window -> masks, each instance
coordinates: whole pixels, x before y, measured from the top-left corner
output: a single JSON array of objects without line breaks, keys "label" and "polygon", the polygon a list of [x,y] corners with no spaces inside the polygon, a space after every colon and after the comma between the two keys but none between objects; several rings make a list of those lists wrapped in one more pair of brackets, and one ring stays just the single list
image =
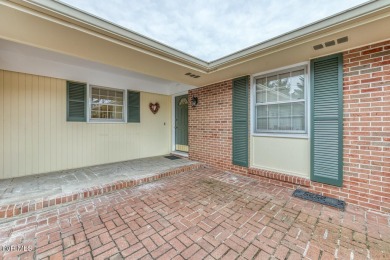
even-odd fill
[{"label": "window", "polygon": [[114,121],[123,122],[124,120],[124,91],[120,90],[109,89],[93,86],[91,89],[91,106],[90,117],[91,121],[103,121],[116,122]]},{"label": "window", "polygon": [[256,93],[255,98],[255,133],[276,133],[301,134],[307,132],[306,121],[306,96],[305,89],[306,67],[297,67],[292,69],[260,76],[255,78]]},{"label": "window", "polygon": [[181,106],[188,106],[188,102],[187,98],[183,97],[184,98],[181,98],[178,105]]}]

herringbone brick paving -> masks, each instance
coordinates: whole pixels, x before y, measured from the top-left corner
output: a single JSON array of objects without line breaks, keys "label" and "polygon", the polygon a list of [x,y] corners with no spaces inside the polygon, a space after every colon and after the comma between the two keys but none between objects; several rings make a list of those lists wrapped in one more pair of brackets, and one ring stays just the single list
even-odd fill
[{"label": "herringbone brick paving", "polygon": [[255,259],[390,259],[390,231],[389,216],[374,214],[350,205],[345,212],[291,197],[292,190],[276,186],[253,179],[208,168],[204,168],[163,179],[155,182],[75,203],[0,224],[0,245],[5,246],[16,245],[30,246],[32,251],[8,251],[4,248],[0,253],[2,259],[77,259]]}]

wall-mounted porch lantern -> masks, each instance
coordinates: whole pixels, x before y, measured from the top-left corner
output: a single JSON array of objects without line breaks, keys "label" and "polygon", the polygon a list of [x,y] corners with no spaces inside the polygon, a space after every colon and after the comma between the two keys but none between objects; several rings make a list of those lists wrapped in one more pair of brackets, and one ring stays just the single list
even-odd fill
[{"label": "wall-mounted porch lantern", "polygon": [[198,103],[198,97],[192,97],[191,99],[191,103],[192,107],[196,107]]}]

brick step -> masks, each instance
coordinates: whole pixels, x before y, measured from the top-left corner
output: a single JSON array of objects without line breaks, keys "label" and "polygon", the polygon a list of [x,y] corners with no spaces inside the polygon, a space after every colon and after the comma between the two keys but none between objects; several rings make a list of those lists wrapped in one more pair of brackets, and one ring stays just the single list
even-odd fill
[{"label": "brick step", "polygon": [[87,188],[75,192],[64,194],[64,193],[53,196],[40,198],[16,203],[17,204],[1,205],[0,208],[0,219],[10,218],[52,207],[67,203],[78,201],[84,199],[102,195],[115,191],[140,185],[146,183],[155,181],[165,177],[172,176],[181,173],[194,170],[205,167],[203,163],[197,163],[189,165],[183,166],[175,168],[150,176],[117,181]]}]

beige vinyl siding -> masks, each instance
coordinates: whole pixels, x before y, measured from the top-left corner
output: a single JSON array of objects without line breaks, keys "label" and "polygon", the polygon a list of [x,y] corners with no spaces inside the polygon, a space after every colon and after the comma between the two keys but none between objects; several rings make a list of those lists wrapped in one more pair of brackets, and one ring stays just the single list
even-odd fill
[{"label": "beige vinyl siding", "polygon": [[[100,123],[66,122],[66,84],[65,80],[0,70],[0,179],[48,172],[133,159],[166,154],[170,152],[171,146],[171,96],[141,92],[141,123]],[[149,109],[149,102],[160,102],[160,111],[154,115]]]},{"label": "beige vinyl siding", "polygon": [[11,162],[10,164],[11,156],[11,113],[10,115],[11,107],[11,99],[10,101],[11,95],[11,73],[3,72],[3,90],[4,96],[3,94],[1,102],[3,105],[3,118],[2,122],[3,134],[3,174],[3,178],[11,177]]},{"label": "beige vinyl siding", "polygon": [[251,136],[251,167],[257,168],[301,177],[308,178],[310,177],[310,143],[308,139],[279,137]]}]

